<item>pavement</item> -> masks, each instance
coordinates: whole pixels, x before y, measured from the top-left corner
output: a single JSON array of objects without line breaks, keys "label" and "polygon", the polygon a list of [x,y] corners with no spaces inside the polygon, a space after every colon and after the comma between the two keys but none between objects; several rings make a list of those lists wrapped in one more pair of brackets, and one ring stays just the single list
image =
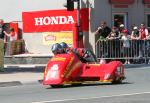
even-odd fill
[{"label": "pavement", "polygon": [[[31,67],[33,66],[28,66],[28,68],[25,68],[25,64],[23,67],[22,65],[19,69],[18,67],[16,68],[10,67],[12,68],[8,67],[10,68],[5,68],[4,71],[0,72],[0,87],[15,86],[22,85],[33,84],[37,84],[42,83],[43,75],[45,66],[43,65],[44,66]],[[140,67],[140,68],[142,67],[146,67],[150,68],[150,65],[148,64],[131,64],[129,65],[124,65],[125,69],[135,68]]]},{"label": "pavement", "polygon": [[44,70],[45,67],[43,66],[44,67],[32,68],[33,67],[27,68],[4,68],[4,71],[1,71],[0,74],[0,87],[14,86],[23,85],[33,84],[42,83],[43,76]]}]

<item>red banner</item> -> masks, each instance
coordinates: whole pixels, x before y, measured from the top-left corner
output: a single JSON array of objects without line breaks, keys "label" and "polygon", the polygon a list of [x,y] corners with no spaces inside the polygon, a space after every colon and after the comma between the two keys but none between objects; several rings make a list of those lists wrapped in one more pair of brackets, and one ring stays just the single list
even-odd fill
[{"label": "red banner", "polygon": [[[23,27],[23,32],[28,32],[26,33],[33,32],[51,32],[68,31],[72,31],[72,24],[77,23],[77,10],[72,11],[62,10],[47,10],[45,11],[28,12],[24,12],[22,13]],[[81,9],[80,15],[81,25],[81,29],[84,31],[88,31],[89,29],[89,9],[87,8],[83,8],[85,9]]]}]

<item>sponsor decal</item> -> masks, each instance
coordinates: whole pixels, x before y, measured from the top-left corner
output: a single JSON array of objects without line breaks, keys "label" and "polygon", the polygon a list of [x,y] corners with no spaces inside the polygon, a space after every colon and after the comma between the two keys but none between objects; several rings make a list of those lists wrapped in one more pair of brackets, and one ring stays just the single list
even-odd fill
[{"label": "sponsor decal", "polygon": [[66,70],[64,72],[63,77],[67,77],[66,76],[70,70],[71,68],[72,63],[73,65],[74,57],[72,57],[66,68]]},{"label": "sponsor decal", "polygon": [[58,78],[58,70],[59,68],[57,64],[54,64],[49,70],[46,76],[46,80],[48,80],[50,78]]},{"label": "sponsor decal", "polygon": [[69,77],[73,71],[79,67],[82,63],[80,61],[76,63],[75,62],[75,66],[74,64],[72,68],[66,76],[67,77]]},{"label": "sponsor decal", "polygon": [[73,24],[74,22],[74,20],[72,16],[56,16],[48,17],[49,16],[45,17],[34,18],[35,22],[35,26],[44,25],[50,25],[63,24]]},{"label": "sponsor decal", "polygon": [[55,41],[56,41],[56,36],[52,35],[47,35],[43,38],[45,38],[45,41],[52,41],[50,40]]},{"label": "sponsor decal", "polygon": [[57,43],[64,42],[71,46],[72,44],[73,46],[73,33],[71,32],[44,32],[43,35],[43,44],[46,45],[51,45]]},{"label": "sponsor decal", "polygon": [[[75,9],[74,11],[70,12],[69,12],[65,9],[62,9],[58,10],[49,10],[39,11],[23,12],[22,15],[23,27],[23,31],[24,33],[41,32],[47,32],[51,31],[53,32],[68,31],[72,31],[74,23],[77,23],[77,10]],[[89,9],[87,8],[82,8],[80,12],[81,13],[80,17],[81,21],[81,30],[84,31],[88,31],[89,29]]]},{"label": "sponsor decal", "polygon": [[65,61],[66,59],[67,58],[57,57],[59,58],[56,57],[54,58],[52,58],[51,61]]}]

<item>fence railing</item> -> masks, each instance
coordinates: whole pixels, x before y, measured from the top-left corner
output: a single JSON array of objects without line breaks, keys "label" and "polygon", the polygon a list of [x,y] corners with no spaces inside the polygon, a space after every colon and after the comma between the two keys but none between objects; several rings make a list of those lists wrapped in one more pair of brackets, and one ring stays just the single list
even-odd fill
[{"label": "fence railing", "polygon": [[99,40],[97,41],[95,46],[96,50],[95,52],[98,59],[104,58],[105,59],[110,60],[114,60],[114,59],[123,61],[123,63],[125,59],[129,59],[131,62],[132,63],[149,63],[150,55],[150,40],[129,40],[125,41],[117,39],[113,40]]}]

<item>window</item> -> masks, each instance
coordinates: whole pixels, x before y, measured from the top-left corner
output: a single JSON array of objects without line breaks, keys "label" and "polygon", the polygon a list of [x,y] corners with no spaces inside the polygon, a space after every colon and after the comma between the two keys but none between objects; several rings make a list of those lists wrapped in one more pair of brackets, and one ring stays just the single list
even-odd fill
[{"label": "window", "polygon": [[150,27],[150,14],[147,14],[147,27]]},{"label": "window", "polygon": [[124,24],[126,28],[127,26],[127,13],[113,13],[113,26],[119,27],[121,25],[119,24]]}]

